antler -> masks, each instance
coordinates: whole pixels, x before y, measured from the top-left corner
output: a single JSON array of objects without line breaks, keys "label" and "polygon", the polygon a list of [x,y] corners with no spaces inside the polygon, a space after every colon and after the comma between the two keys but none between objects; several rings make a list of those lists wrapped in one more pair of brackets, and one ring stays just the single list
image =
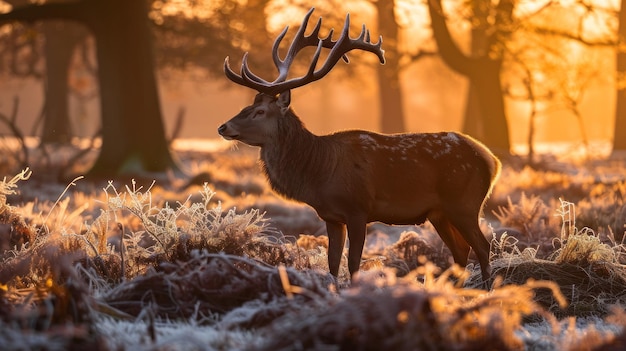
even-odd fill
[{"label": "antler", "polygon": [[[224,63],[224,70],[227,77],[235,83],[248,87],[269,95],[275,95],[285,91],[299,87],[320,79],[330,72],[330,71],[341,58],[348,64],[349,60],[346,53],[354,49],[358,49],[371,52],[377,55],[381,63],[385,64],[384,51],[381,47],[382,43],[382,35],[376,44],[371,42],[369,30],[363,25],[360,35],[355,39],[351,39],[349,35],[350,17],[348,13],[341,35],[336,41],[332,41],[333,29],[325,38],[318,38],[322,20],[321,16],[310,35],[305,35],[307,23],[315,8],[311,8],[305,16],[301,26],[289,47],[285,59],[280,59],[278,52],[279,46],[288,30],[288,26],[280,33],[274,42],[272,50],[272,57],[279,74],[277,78],[271,82],[264,80],[250,71],[247,60],[248,52],[243,55],[240,74],[235,73],[230,67],[228,56]],[[297,54],[304,48],[310,46],[317,47],[306,75],[302,77],[287,80],[289,70]],[[323,47],[331,49],[321,69],[315,70]]]}]

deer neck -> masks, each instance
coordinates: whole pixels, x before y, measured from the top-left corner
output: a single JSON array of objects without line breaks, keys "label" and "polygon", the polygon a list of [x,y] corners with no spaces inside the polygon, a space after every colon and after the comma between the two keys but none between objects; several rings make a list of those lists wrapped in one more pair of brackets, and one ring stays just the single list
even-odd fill
[{"label": "deer neck", "polygon": [[261,158],[263,169],[273,189],[286,197],[306,202],[310,202],[315,193],[316,185],[323,181],[330,174],[329,169],[336,164],[336,155],[335,148],[323,138],[315,135],[305,128],[297,116],[290,114],[282,119],[279,124],[279,132],[276,138],[270,143],[265,144],[261,149]]}]

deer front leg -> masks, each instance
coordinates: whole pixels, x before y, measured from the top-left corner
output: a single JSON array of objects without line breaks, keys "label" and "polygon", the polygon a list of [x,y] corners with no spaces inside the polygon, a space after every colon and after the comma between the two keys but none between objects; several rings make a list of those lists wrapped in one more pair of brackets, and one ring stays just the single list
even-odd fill
[{"label": "deer front leg", "polygon": [[326,222],[327,233],[329,241],[328,252],[328,260],[329,270],[332,275],[336,277],[338,276],[340,264],[346,237],[346,232],[345,227],[342,223],[334,222],[330,222]]},{"label": "deer front leg", "polygon": [[367,221],[359,215],[354,217],[350,218],[347,224],[349,242],[348,265],[349,271],[352,279],[355,273],[359,270],[365,239]]}]

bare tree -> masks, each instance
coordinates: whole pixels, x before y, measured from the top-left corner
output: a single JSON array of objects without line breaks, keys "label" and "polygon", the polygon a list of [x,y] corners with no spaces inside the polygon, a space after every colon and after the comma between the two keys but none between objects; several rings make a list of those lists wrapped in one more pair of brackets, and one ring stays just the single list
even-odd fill
[{"label": "bare tree", "polygon": [[102,133],[102,148],[99,156],[89,173],[93,176],[109,176],[120,173],[139,172],[162,172],[169,169],[178,169],[168,150],[156,84],[152,47],[152,37],[148,20],[148,8],[145,1],[106,0],[76,0],[63,2],[51,2],[16,7],[10,12],[0,16],[0,21],[36,21],[54,19],[72,20],[85,24],[93,33],[97,47],[98,75],[101,99]]},{"label": "bare tree", "polygon": [[[22,77],[27,76],[44,81],[43,88],[44,104],[41,114],[33,127],[34,132],[41,128],[42,142],[68,142],[72,134],[69,115],[68,93],[70,89],[68,85],[68,77],[72,58],[77,44],[86,38],[87,32],[84,28],[73,23],[58,21],[49,21],[44,23],[24,26],[14,26],[10,32],[15,32],[18,36],[8,36],[14,40],[19,40],[19,33],[27,32],[34,42],[27,49],[31,51],[29,60],[22,60],[9,50],[2,50],[6,60],[20,60],[21,64],[14,62],[10,66],[9,74]],[[30,5],[29,1],[19,0],[9,0],[6,2],[15,7]],[[14,50],[21,46],[17,45],[12,49]],[[24,66],[29,66],[25,70]]]},{"label": "bare tree", "polygon": [[[561,62],[556,65],[541,67],[535,65],[531,71],[543,71],[545,77],[561,76],[550,70],[556,67],[563,72],[579,72],[580,62],[560,54],[552,43],[562,41],[564,46],[578,45],[590,48],[610,47],[616,44],[612,34],[611,19],[616,13],[613,9],[584,1],[567,3],[548,1],[530,9],[515,9],[516,1],[502,0],[495,2],[483,0],[471,1],[464,7],[465,19],[471,23],[471,37],[470,54],[464,54],[452,38],[440,0],[429,0],[428,4],[433,34],[438,46],[440,55],[448,66],[468,78],[470,85],[466,110],[464,130],[484,142],[498,152],[508,152],[510,144],[503,94],[510,90],[502,88],[503,78],[512,73],[511,65],[521,64],[525,56],[541,62],[547,54]],[[526,91],[530,96],[555,99],[576,116],[578,121],[582,121],[579,108],[583,92],[589,85],[589,81],[597,79],[597,74],[592,75],[578,74],[574,77],[570,74],[567,82],[545,94],[536,94],[544,89],[538,85],[546,83],[527,76],[524,84],[534,84],[534,92]],[[595,23],[594,31],[588,31],[590,23]],[[526,68],[518,71],[525,75],[530,72]],[[526,45],[526,50],[519,50],[520,44]],[[534,55],[529,55],[523,51],[532,51]],[[554,80],[558,84],[562,77]]]}]

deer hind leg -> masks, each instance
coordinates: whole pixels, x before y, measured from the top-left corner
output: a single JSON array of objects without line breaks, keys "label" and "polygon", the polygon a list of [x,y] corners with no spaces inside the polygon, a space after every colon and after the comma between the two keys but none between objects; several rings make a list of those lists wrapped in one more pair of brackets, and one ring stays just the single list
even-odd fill
[{"label": "deer hind leg", "polygon": [[441,212],[433,211],[428,216],[429,220],[435,228],[437,232],[451,252],[454,260],[458,264],[464,268],[467,264],[468,257],[471,249],[468,243],[458,230]]},{"label": "deer hind leg", "polygon": [[480,264],[483,281],[486,282],[491,278],[491,270],[489,261],[490,251],[490,244],[485,237],[478,224],[478,215],[471,216],[458,216],[453,219],[453,226],[456,227],[462,237],[467,241],[474,251]]},{"label": "deer hind leg", "polygon": [[334,222],[326,222],[327,233],[329,241],[328,250],[328,260],[329,270],[332,275],[336,277],[338,276],[340,264],[346,237],[346,232],[345,227],[342,223]]}]

